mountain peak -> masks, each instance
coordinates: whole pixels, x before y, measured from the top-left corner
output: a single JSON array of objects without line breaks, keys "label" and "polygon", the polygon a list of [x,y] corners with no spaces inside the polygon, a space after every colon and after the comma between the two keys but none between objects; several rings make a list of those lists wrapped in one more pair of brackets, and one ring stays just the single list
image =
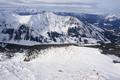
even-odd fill
[{"label": "mountain peak", "polygon": [[104,18],[110,21],[114,21],[118,19],[120,19],[120,16],[115,14],[110,14],[108,15]]},{"label": "mountain peak", "polygon": [[92,25],[93,24],[85,23],[84,23],[75,17],[69,16],[64,16],[58,15],[52,12],[40,12],[42,13],[31,15],[24,15],[14,14],[9,14],[9,16],[5,17],[3,15],[4,24],[1,20],[0,22],[2,27],[0,27],[0,34],[1,36],[6,35],[2,38],[0,38],[1,43],[2,41],[10,43],[16,43],[23,44],[22,42],[26,43],[30,41],[31,41],[30,43],[31,45],[34,41],[35,44],[54,43],[82,43],[80,42],[87,43],[95,43],[95,44],[99,41],[106,42],[110,41],[108,39],[104,37],[104,30],[102,30],[102,29]]}]

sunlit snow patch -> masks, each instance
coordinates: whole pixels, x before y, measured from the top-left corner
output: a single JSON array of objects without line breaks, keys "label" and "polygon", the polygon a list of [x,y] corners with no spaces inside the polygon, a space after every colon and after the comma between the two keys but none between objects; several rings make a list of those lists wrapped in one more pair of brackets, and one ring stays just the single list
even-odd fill
[{"label": "sunlit snow patch", "polygon": [[23,24],[27,24],[31,18],[31,15],[26,15],[28,16],[19,16],[17,17],[19,22],[19,23]]}]

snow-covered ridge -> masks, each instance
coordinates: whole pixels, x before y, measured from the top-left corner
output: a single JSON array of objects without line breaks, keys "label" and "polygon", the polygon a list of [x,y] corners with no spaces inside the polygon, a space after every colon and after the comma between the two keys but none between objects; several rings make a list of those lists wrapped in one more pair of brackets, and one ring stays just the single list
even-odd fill
[{"label": "snow-covered ridge", "polygon": [[110,14],[106,16],[105,19],[110,21],[114,21],[118,19],[120,19],[120,16],[115,14]]},{"label": "snow-covered ridge", "polygon": [[69,16],[63,16],[57,15],[52,12],[41,12],[41,13],[33,15],[20,15],[13,13],[0,13],[0,18],[1,16],[0,23],[1,28],[0,31],[1,34],[0,41],[9,42],[13,42],[32,41],[35,43],[37,42],[42,43],[77,43],[86,41],[84,42],[86,43],[97,43],[97,41],[109,42],[109,40],[108,39],[104,37],[104,30],[101,29],[97,27],[92,25],[93,24],[84,23],[77,19],[77,18]]},{"label": "snow-covered ridge", "polygon": [[[68,46],[70,47],[63,47],[51,48],[43,50],[40,50],[39,54],[37,58],[32,60],[29,62],[24,62],[23,60],[25,57],[25,55],[20,53],[16,53],[15,56],[10,59],[4,59],[6,58],[4,54],[0,53],[0,80],[14,80],[12,79],[19,80],[120,80],[120,64],[115,64],[112,62],[112,58],[109,57],[100,53],[98,49],[82,47],[72,46]],[[35,55],[34,53],[33,55]]]}]

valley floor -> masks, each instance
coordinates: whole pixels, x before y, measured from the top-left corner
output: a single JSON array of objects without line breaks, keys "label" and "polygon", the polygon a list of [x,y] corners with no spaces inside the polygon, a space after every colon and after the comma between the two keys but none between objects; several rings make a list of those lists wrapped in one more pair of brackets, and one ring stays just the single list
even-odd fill
[{"label": "valley floor", "polygon": [[51,48],[43,50],[40,51],[41,55],[40,53],[37,58],[32,60],[28,62],[26,62],[22,59],[24,59],[24,54],[20,53],[16,53],[14,57],[10,59],[7,59],[2,52],[0,55],[0,80],[120,80],[120,64],[114,64],[112,58],[105,55],[101,54],[99,49],[82,47],[73,46],[69,46],[67,47],[61,47]]}]

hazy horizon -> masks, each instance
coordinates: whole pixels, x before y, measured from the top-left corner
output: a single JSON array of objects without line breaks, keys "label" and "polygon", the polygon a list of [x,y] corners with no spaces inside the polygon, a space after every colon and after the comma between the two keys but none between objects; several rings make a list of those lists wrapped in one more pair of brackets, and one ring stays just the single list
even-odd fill
[{"label": "hazy horizon", "polygon": [[[52,10],[67,11],[68,9],[68,12],[80,12],[95,13],[117,13],[117,15],[120,11],[119,10],[120,4],[120,0],[100,0],[102,1],[94,0],[59,0],[61,1],[55,0],[29,0],[31,1],[27,0],[5,0],[7,1],[3,0],[0,0],[0,5],[1,9],[3,7],[24,7],[22,6],[27,7],[38,7],[42,8],[46,10],[46,9],[48,10]],[[64,10],[63,9],[64,7]]]}]

